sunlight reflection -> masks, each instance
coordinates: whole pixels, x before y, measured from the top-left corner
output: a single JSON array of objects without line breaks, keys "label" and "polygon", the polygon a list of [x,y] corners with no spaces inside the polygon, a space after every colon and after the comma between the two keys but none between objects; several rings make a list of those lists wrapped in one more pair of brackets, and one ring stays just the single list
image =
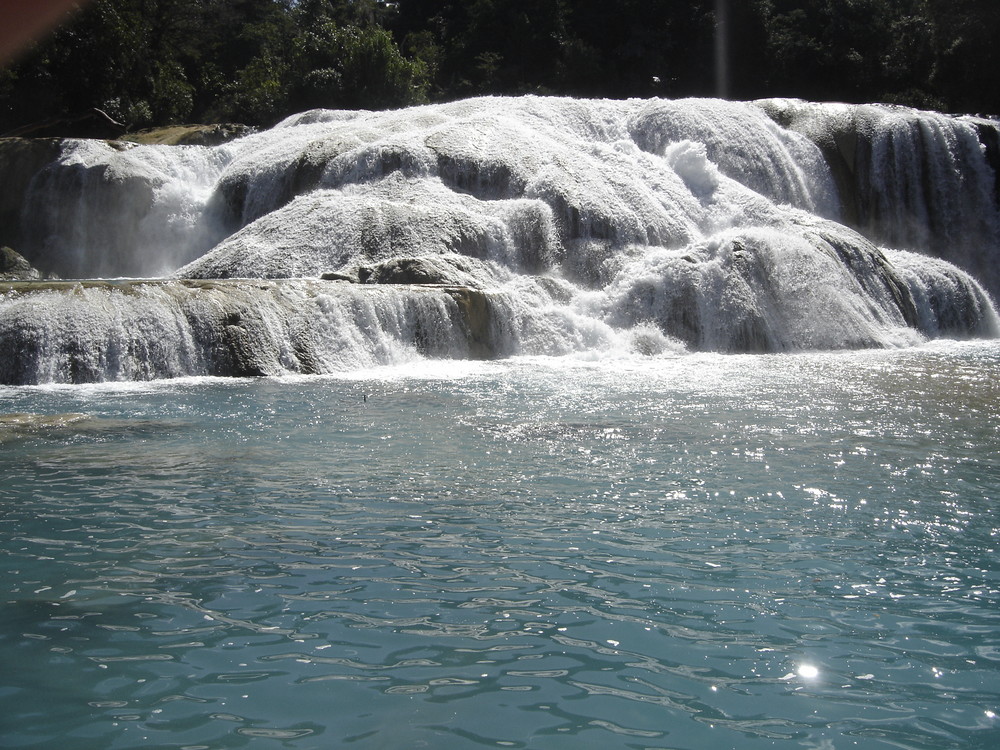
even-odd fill
[{"label": "sunlight reflection", "polygon": [[819,675],[819,669],[814,665],[805,663],[798,666],[797,671],[797,675],[805,679],[816,679]]}]

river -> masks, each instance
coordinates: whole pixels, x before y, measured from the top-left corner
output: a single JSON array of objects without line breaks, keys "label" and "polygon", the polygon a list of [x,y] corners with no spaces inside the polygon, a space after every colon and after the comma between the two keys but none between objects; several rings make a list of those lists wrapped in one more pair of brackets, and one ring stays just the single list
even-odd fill
[{"label": "river", "polygon": [[940,341],[914,348],[824,354],[517,357],[493,362],[430,360],[329,376],[244,379],[188,378],[137,383],[0,387],[0,548],[4,549],[0,582],[0,734],[4,748],[149,748],[485,748],[793,748],[994,748],[1000,735],[1000,520],[1000,344]]}]

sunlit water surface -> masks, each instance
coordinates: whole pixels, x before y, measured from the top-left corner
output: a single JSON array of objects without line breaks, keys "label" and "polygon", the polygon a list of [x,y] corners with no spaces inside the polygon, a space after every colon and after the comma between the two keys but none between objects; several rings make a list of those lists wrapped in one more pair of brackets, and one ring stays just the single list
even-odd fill
[{"label": "sunlit water surface", "polygon": [[0,412],[50,415],[0,418],[0,560],[0,746],[14,748],[530,748],[545,750],[592,748],[1000,748],[1000,521],[1000,345],[944,344],[929,349],[825,355],[735,356],[697,355],[611,362],[551,360],[433,364],[339,378],[181,381],[119,386],[1,389]]}]

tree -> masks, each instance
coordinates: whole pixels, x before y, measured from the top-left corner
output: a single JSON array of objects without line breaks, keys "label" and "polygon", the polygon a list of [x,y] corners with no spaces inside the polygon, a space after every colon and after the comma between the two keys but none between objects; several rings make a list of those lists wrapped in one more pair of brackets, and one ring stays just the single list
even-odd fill
[{"label": "tree", "polygon": [[1000,62],[1000,3],[995,0],[398,0],[392,3],[375,0],[93,0],[82,12],[14,64],[0,71],[0,132],[110,136],[123,129],[188,121],[238,121],[265,126],[295,111],[311,108],[384,108],[478,94],[546,93],[604,97],[714,95],[715,33],[720,1],[729,10],[729,92],[734,97],[791,96],[817,100],[885,101],[959,111],[1000,112],[1000,78],[993,74]]},{"label": "tree", "polygon": [[925,0],[919,3],[921,15],[931,23],[935,56],[931,81],[934,90],[950,109],[958,111],[1000,114],[1000,83],[997,73],[1000,57],[997,40],[1000,32],[1000,4],[994,0]]},{"label": "tree", "polygon": [[341,25],[336,22],[334,10],[324,3],[312,2],[296,9],[297,34],[292,46],[289,82],[291,109],[298,110],[320,107],[333,108],[367,108],[378,109],[415,103],[426,100],[427,71],[419,60],[408,60],[403,56],[389,32],[376,25]]}]

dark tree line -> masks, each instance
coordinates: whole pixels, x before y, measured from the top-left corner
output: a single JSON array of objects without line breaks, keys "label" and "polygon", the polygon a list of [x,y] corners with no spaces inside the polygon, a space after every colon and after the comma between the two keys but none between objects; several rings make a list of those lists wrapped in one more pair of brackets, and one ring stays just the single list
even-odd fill
[{"label": "dark tree line", "polygon": [[[0,72],[0,133],[31,131],[83,132],[113,121],[128,129],[184,122],[242,122],[256,125],[269,124],[287,114],[315,107],[388,108],[425,100],[429,80],[426,66],[419,60],[402,54],[385,22],[386,5],[369,0],[95,0],[15,64]],[[96,108],[103,116],[96,122],[90,116]]]},{"label": "dark tree line", "polygon": [[[290,113],[316,107],[382,109],[481,94],[561,94],[591,97],[725,95],[738,99],[789,95],[813,100],[882,101],[961,112],[1000,113],[1000,44],[1000,3],[995,0],[395,0],[93,0],[57,31],[0,72],[0,132],[82,134],[96,122],[126,129],[186,122],[240,122],[265,126]],[[718,75],[717,60],[724,61],[724,75]],[[727,41],[722,55],[716,43]]]}]

